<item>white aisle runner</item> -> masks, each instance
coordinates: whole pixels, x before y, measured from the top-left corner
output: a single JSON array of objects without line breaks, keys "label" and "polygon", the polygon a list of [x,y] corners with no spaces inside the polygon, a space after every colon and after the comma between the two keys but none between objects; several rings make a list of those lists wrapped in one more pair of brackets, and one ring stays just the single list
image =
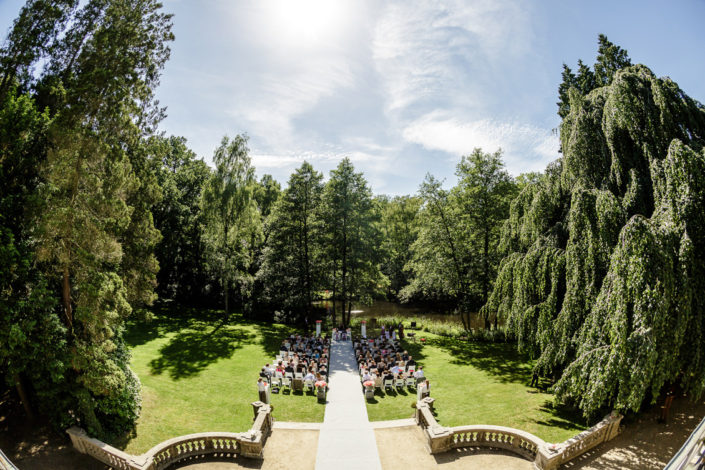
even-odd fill
[{"label": "white aisle runner", "polygon": [[349,469],[382,470],[373,429],[368,419],[364,397],[361,388],[358,369],[350,341],[332,341],[330,357],[329,388],[324,420],[319,436],[316,464],[316,470],[344,470]]}]

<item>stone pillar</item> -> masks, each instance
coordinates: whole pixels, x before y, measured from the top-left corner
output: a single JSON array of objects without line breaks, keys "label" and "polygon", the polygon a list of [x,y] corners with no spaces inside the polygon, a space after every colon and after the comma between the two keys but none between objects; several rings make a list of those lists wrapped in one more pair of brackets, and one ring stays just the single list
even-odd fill
[{"label": "stone pillar", "polygon": [[83,429],[74,426],[66,430],[69,435],[72,442],[73,447],[79,452],[85,454],[86,452],[85,447],[83,441],[84,438],[87,438],[87,435]]},{"label": "stone pillar", "polygon": [[361,334],[362,338],[366,338],[366,323],[368,323],[364,320],[362,320],[361,323]]},{"label": "stone pillar", "polygon": [[316,336],[319,337],[320,337],[321,333],[321,320],[316,320]]}]

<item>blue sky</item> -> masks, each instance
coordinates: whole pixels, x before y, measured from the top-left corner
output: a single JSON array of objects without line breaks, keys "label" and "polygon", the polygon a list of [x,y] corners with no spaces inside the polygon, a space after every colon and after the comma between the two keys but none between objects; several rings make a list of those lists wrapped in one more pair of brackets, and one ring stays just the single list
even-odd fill
[{"label": "blue sky", "polygon": [[[647,65],[659,76],[669,75],[691,97],[705,102],[705,27],[705,1],[545,1],[499,0],[457,1],[271,0],[234,1],[218,0],[165,0],[165,9],[175,14],[171,60],[164,70],[158,97],[169,113],[161,127],[165,133],[186,136],[191,147],[208,162],[224,134],[248,133],[253,162],[259,175],[270,173],[283,184],[305,158],[326,175],[346,155],[364,172],[375,193],[406,194],[415,192],[427,172],[446,179],[447,186],[455,183],[454,169],[461,156],[478,146],[489,152],[501,147],[510,174],[541,170],[558,156],[558,137],[551,132],[559,125],[555,102],[563,61],[573,68],[578,59],[593,64],[600,32],[628,51],[633,62]],[[12,0],[0,0],[0,29],[6,31],[23,2]]]}]

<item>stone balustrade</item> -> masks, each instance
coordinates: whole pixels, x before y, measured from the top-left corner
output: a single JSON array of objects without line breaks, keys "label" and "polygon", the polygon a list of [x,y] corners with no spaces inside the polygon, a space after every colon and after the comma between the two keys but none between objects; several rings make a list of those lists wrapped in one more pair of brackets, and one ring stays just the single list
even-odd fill
[{"label": "stone balustrade", "polygon": [[0,451],[0,470],[18,470],[17,468],[2,451],[1,449]]},{"label": "stone balustrade", "polygon": [[678,452],[673,457],[669,463],[665,466],[664,470],[702,470],[705,466],[705,417],[691,434]]},{"label": "stone balustrade", "polygon": [[591,428],[560,444],[548,444],[541,439],[527,432],[507,427],[486,425],[476,425],[452,427],[443,427],[436,420],[433,414],[434,399],[428,397],[417,402],[415,417],[416,422],[423,430],[426,440],[427,449],[433,454],[445,452],[455,448],[470,447],[488,447],[506,450],[534,462],[534,468],[541,470],[554,470],[564,463],[588,451],[601,443],[613,439],[618,433],[622,415],[613,412]]},{"label": "stone balustrade", "polygon": [[117,470],[163,470],[175,463],[197,456],[214,455],[223,459],[234,459],[238,456],[261,459],[264,445],[272,430],[273,420],[271,413],[271,406],[258,401],[253,403],[254,421],[250,430],[243,433],[211,432],[186,435],[174,438],[158,444],[142,455],[133,456],[88,436],[81,428],[73,427],[67,430],[75,449],[82,453],[89,455]]}]

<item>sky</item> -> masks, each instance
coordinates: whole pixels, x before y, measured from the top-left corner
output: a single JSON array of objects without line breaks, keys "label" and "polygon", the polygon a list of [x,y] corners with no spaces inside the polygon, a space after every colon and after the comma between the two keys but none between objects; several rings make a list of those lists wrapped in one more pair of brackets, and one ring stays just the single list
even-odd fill
[{"label": "sky", "polygon": [[[705,103],[705,0],[646,1],[498,0],[373,1],[369,0],[164,0],[164,10],[173,13],[175,40],[156,95],[169,115],[159,126],[166,134],[183,136],[198,155],[211,164],[213,152],[225,135],[248,134],[251,159],[260,176],[268,172],[285,186],[290,174],[306,160],[327,176],[343,157],[349,157],[358,171],[363,171],[375,194],[414,194],[428,172],[453,186],[457,162],[478,147],[489,153],[501,148],[506,168],[511,175],[541,170],[558,156],[556,100],[563,62],[575,69],[578,58],[593,65],[600,32],[629,52],[632,62],[646,64],[658,76],[669,76],[690,96]],[[0,0],[0,31],[7,32],[24,1]]]}]

